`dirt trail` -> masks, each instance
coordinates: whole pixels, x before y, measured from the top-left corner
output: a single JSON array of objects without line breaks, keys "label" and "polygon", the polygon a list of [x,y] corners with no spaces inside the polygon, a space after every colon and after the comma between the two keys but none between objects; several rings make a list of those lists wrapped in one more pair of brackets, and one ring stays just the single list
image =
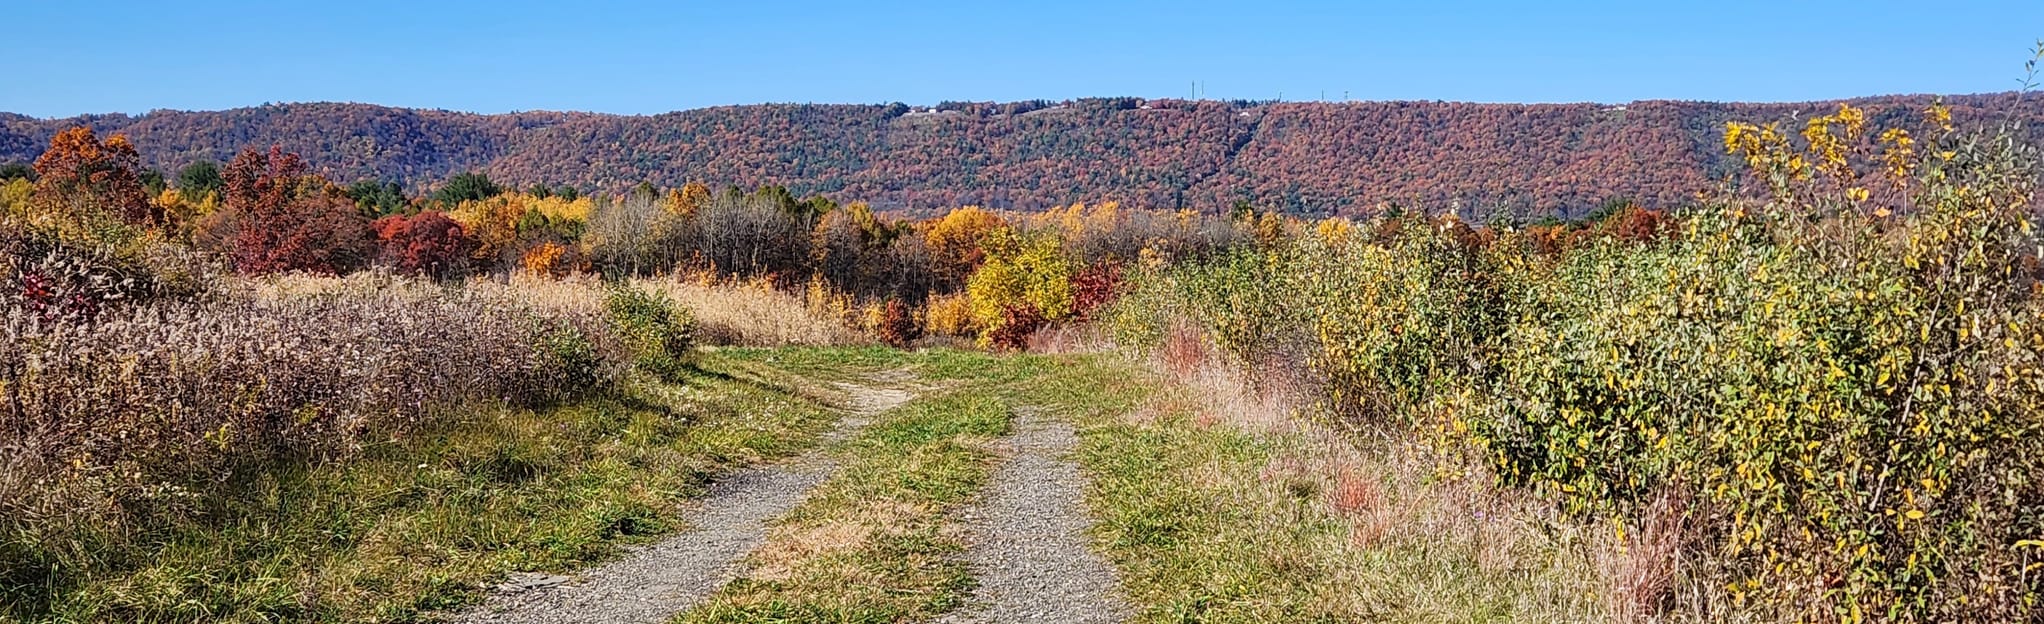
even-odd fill
[{"label": "dirt trail", "polygon": [[1078,445],[1072,425],[1033,408],[1017,409],[1014,434],[1008,441],[1012,455],[993,475],[984,499],[969,514],[969,557],[973,574],[981,582],[968,605],[940,620],[948,624],[1028,622],[1088,623],[1122,621],[1129,611],[1117,592],[1118,580],[1115,569],[1089,549],[1087,531],[1093,521],[1082,506],[1084,479],[1077,465],[1064,457]]},{"label": "dirt trail", "polygon": [[[799,505],[810,490],[834,473],[837,465],[822,448],[788,462],[740,471],[714,483],[705,497],[692,503],[690,530],[635,551],[621,559],[582,572],[575,577],[521,574],[503,585],[484,604],[455,618],[455,622],[537,624],[664,622],[701,601],[737,575],[740,559],[764,541],[767,522]],[[843,440],[867,425],[874,416],[908,401],[913,395],[903,390],[838,383],[849,396],[849,412],[826,441]],[[883,376],[877,380],[892,383],[896,377]]]}]

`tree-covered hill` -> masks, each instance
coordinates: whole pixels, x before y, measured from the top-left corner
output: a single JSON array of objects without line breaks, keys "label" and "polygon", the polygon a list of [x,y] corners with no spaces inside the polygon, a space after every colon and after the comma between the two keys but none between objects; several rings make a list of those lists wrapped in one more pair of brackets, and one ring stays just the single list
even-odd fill
[{"label": "tree-covered hill", "polygon": [[[336,180],[377,179],[424,186],[469,169],[510,184],[572,184],[588,190],[620,189],[645,181],[671,187],[690,181],[745,185],[775,184],[888,208],[932,209],[965,203],[1027,210],[1076,201],[1114,200],[1148,206],[1222,210],[1241,201],[1301,213],[1347,212],[1389,203],[1482,211],[1503,207],[1529,213],[1580,213],[1618,196],[1658,205],[1677,202],[1732,170],[1717,138],[1727,120],[1771,121],[1829,111],[1831,103],[1766,104],[1651,101],[1626,104],[1488,104],[1433,102],[1278,103],[1095,98],[1067,102],[947,103],[936,107],[773,104],[717,107],[646,116],[543,112],[479,114],[340,103],[286,104],[207,112],[166,111],[42,120],[0,113],[0,163],[32,161],[58,130],[79,124],[131,137],[149,166],[171,171],[200,158],[225,162],[243,145],[275,144],[301,155]],[[1999,94],[1948,97],[1960,120],[2044,119],[2044,103]],[[1881,122],[1923,108],[1928,95],[1855,99]]]}]

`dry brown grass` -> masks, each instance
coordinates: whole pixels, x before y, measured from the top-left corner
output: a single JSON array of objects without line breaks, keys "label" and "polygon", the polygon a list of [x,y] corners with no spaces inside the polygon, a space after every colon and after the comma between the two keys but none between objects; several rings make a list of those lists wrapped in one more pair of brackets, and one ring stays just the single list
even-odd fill
[{"label": "dry brown grass", "polygon": [[[749,577],[757,580],[770,581],[785,581],[803,572],[801,567],[830,559],[827,555],[857,552],[876,541],[901,536],[912,520],[931,513],[926,508],[894,502],[881,502],[859,508],[848,516],[827,518],[813,523],[789,523],[774,527],[765,544],[751,555],[751,561],[757,566]],[[857,562],[838,562],[843,565]]]},{"label": "dry brown grass", "polygon": [[57,567],[57,562],[97,560],[89,536],[113,535],[195,513],[223,486],[290,462],[324,463],[356,456],[366,446],[392,444],[422,430],[438,407],[475,404],[541,405],[606,387],[621,374],[625,362],[600,310],[543,310],[489,289],[449,288],[377,273],[341,279],[296,276],[228,282],[207,298],[154,300],[108,310],[92,319],[44,319],[22,313],[0,317],[0,458],[0,565],[0,574],[16,575],[15,564]]},{"label": "dry brown grass", "polygon": [[706,275],[684,275],[664,278],[636,280],[636,284],[665,294],[694,311],[702,341],[707,344],[731,346],[832,346],[870,344],[875,340],[830,317],[813,312],[802,296],[777,288],[772,281],[764,279],[716,279]]},{"label": "dry brown grass", "polygon": [[1670,490],[1660,494],[1632,525],[1619,524],[1595,551],[1599,554],[1598,562],[1604,576],[1611,581],[1606,603],[1614,622],[1629,624],[1659,621],[1684,571],[1686,541],[1692,539],[1687,523],[1690,501]]},{"label": "dry brown grass", "polygon": [[[706,272],[633,280],[632,285],[664,294],[691,310],[697,322],[700,343],[721,346],[835,346],[872,344],[875,340],[830,315],[814,311],[800,294],[779,287],[773,280],[762,278],[719,278]],[[563,312],[602,310],[605,293],[602,281],[591,275],[552,277],[520,273],[503,280],[473,279],[460,287],[466,290],[508,298],[532,307]],[[442,290],[447,286],[370,272],[339,279],[296,275],[253,280],[251,287],[266,295],[317,295],[344,290],[374,289],[409,294]]]}]

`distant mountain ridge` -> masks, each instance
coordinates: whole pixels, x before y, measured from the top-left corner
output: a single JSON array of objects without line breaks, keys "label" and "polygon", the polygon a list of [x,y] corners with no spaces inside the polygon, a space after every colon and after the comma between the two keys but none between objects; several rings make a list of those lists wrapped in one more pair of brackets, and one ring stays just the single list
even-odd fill
[{"label": "distant mountain ridge", "polygon": [[[783,184],[799,194],[824,193],[842,201],[863,200],[882,208],[927,210],[966,204],[1031,210],[1076,201],[1113,200],[1145,206],[1221,210],[1239,201],[1304,213],[1348,211],[1388,203],[1431,208],[1504,206],[1536,214],[1578,214],[1614,196],[1660,205],[1677,203],[1732,171],[1719,139],[1725,121],[1772,121],[1831,110],[1837,103],[1635,102],[1623,105],[1419,102],[1283,103],[1092,98],[1066,102],[952,103],[937,106],[770,104],[715,107],[644,116],[546,112],[480,114],[343,103],[283,104],[205,112],[170,111],[41,119],[0,112],[0,163],[33,160],[57,131],[78,124],[131,137],[148,165],[171,171],[201,157],[223,162],[244,146],[281,145],[341,182],[370,178],[426,185],[471,169],[510,185],[571,184],[590,190],[617,190],[645,181],[669,187],[693,180],[719,185]],[[1961,122],[2009,118],[2027,121],[2035,137],[2044,118],[2044,102],[2003,93],[1946,97]],[[1868,109],[1874,126],[1908,124],[1931,96],[1884,96],[1849,100]]]}]

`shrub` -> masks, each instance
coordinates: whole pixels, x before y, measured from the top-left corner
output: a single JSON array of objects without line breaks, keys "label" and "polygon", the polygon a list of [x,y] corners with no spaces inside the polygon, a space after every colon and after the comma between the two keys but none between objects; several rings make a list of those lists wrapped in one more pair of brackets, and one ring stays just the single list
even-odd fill
[{"label": "shrub", "polygon": [[[2044,545],[2044,387],[2044,306],[2029,269],[2037,265],[2035,150],[2010,131],[1974,138],[1952,131],[1946,111],[1933,106],[1922,137],[1894,129],[1871,141],[1864,114],[1850,107],[1804,122],[1799,143],[1774,126],[1732,125],[1727,149],[1747,163],[1766,198],[1720,197],[1673,216],[1626,207],[1587,230],[1485,231],[1423,217],[1385,217],[1348,241],[1305,239],[1282,249],[1242,252],[1145,280],[1117,314],[1118,334],[1159,342],[1169,321],[1141,315],[1157,308],[1188,313],[1217,344],[1253,368],[1272,352],[1310,360],[1333,404],[1355,417],[1437,444],[1443,457],[1480,456],[1504,484],[1544,492],[1578,515],[1613,517],[1623,532],[1648,524],[1682,526],[1681,579],[1632,589],[1627,608],[1680,609],[1712,619],[1826,621],[2036,621],[2044,584],[2034,568]],[[1684,501],[1677,510],[1655,509],[1656,501]]]},{"label": "shrub", "polygon": [[[1051,235],[1040,233],[1023,234],[1004,229],[989,234],[984,242],[987,252],[986,260],[967,282],[967,291],[976,322],[982,329],[981,343],[986,344],[994,341],[993,334],[998,331],[1008,335],[1026,329],[1031,332],[1045,323],[1069,318],[1073,311],[1073,294],[1070,262],[1065,258],[1059,239]],[[1026,327],[1006,327],[1009,320],[1030,320],[1041,319]]]},{"label": "shrub", "polygon": [[465,271],[468,258],[476,243],[468,236],[461,225],[438,211],[426,211],[412,216],[390,215],[378,219],[371,224],[380,247],[379,261],[402,272],[443,278],[458,275]]},{"label": "shrub", "polygon": [[534,350],[539,362],[536,386],[546,398],[558,400],[582,395],[600,387],[607,381],[609,365],[597,343],[584,329],[571,322],[541,317],[533,320],[535,327],[533,334]]},{"label": "shrub", "polygon": [[973,313],[968,295],[960,294],[935,297],[928,302],[925,312],[926,321],[925,326],[930,333],[944,336],[959,337],[977,337],[981,330]]},{"label": "shrub", "polygon": [[82,322],[92,320],[111,307],[146,300],[157,292],[156,278],[148,267],[105,246],[67,240],[42,229],[0,224],[0,310],[23,313],[45,322]]},{"label": "shrub", "polygon": [[906,348],[922,337],[923,328],[907,304],[898,299],[889,299],[885,305],[882,319],[879,324],[877,333],[883,342],[897,348]]},{"label": "shrub", "polygon": [[616,330],[633,348],[640,363],[654,370],[670,370],[686,362],[694,345],[695,321],[691,312],[660,293],[625,284],[615,284],[608,289],[604,302],[604,308]]},{"label": "shrub", "polygon": [[525,250],[520,259],[519,266],[525,271],[534,275],[550,277],[562,277],[586,268],[572,248],[556,242],[545,242]]},{"label": "shrub", "polygon": [[1009,305],[1003,309],[1001,320],[997,326],[981,339],[990,347],[1001,350],[1012,351],[1026,350],[1030,336],[1047,325],[1049,321],[1031,305]]},{"label": "shrub", "polygon": [[1074,318],[1082,321],[1091,320],[1095,313],[1110,306],[1119,295],[1122,284],[1121,262],[1111,259],[1093,262],[1072,278]]}]

